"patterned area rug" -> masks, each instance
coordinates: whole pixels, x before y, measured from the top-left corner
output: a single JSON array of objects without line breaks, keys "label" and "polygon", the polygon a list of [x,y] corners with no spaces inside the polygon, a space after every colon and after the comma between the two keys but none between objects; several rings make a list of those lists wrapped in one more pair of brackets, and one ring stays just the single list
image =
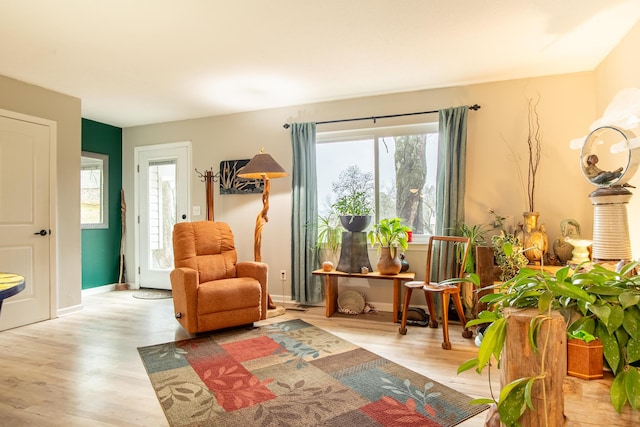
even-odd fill
[{"label": "patterned area rug", "polygon": [[313,426],[453,426],[485,410],[488,406],[468,405],[471,398],[335,336],[301,320],[291,320],[257,328],[231,330],[205,337],[146,347],[138,349],[156,393],[171,426]]}]

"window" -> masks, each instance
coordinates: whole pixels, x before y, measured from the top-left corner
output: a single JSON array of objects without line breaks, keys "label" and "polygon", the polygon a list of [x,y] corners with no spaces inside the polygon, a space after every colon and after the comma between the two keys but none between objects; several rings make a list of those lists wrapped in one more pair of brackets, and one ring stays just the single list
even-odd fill
[{"label": "window", "polygon": [[177,177],[177,160],[173,159],[149,161],[148,172],[148,203],[149,225],[149,239],[150,257],[149,264],[152,269],[172,269],[174,264],[172,240],[172,234],[173,226],[177,221],[176,181]]},{"label": "window", "polygon": [[349,176],[359,173],[363,176],[370,173],[375,179],[362,190],[372,193],[375,204],[375,222],[381,218],[400,217],[413,231],[413,241],[422,242],[435,231],[436,183],[438,143],[438,123],[347,131],[318,133],[316,151],[319,215],[326,216],[331,210],[331,206],[335,199],[335,185],[345,177],[344,173],[349,170]]},{"label": "window", "polygon": [[108,228],[108,155],[95,153],[82,152],[81,163],[81,228]]}]

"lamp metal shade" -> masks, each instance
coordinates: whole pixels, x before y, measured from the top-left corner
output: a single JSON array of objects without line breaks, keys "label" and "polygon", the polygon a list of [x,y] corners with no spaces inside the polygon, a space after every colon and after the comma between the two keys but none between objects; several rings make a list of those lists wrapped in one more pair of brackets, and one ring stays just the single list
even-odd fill
[{"label": "lamp metal shade", "polygon": [[243,178],[248,178],[259,179],[264,177],[271,178],[278,178],[288,176],[288,173],[268,154],[261,153],[256,155],[252,160],[243,167],[238,170],[237,176]]}]

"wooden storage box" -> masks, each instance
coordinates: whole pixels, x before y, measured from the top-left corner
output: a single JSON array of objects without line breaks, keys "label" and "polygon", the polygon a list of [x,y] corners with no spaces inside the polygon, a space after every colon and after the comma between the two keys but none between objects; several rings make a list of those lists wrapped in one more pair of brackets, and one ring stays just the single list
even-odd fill
[{"label": "wooden storage box", "polygon": [[595,340],[588,343],[579,339],[569,339],[567,343],[567,374],[579,378],[589,380],[603,378],[603,349],[601,341]]}]

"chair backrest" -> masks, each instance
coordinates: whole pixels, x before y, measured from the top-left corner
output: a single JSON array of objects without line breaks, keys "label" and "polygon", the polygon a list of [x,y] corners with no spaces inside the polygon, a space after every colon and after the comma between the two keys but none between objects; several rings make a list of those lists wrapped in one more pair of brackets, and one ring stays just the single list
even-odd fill
[{"label": "chair backrest", "polygon": [[237,253],[234,244],[233,234],[228,224],[223,222],[202,221],[198,222],[182,222],[175,224],[173,231],[174,264],[176,268],[187,267],[199,271],[199,283],[216,280],[236,277]]},{"label": "chair backrest", "polygon": [[448,236],[430,236],[429,240],[426,267],[425,279],[437,283],[447,279],[463,277],[464,273],[464,268],[470,247],[470,240],[468,237]]}]

